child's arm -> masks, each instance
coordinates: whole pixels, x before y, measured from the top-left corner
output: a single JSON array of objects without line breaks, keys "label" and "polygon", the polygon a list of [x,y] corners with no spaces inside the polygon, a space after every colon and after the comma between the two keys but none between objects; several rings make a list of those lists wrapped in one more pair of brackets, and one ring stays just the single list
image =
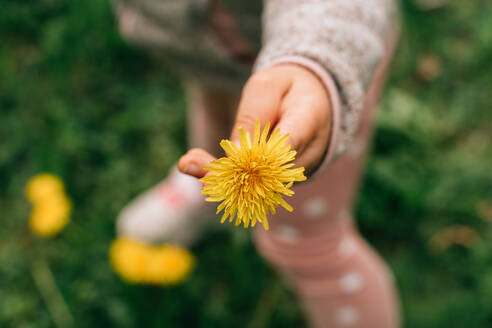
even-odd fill
[{"label": "child's arm", "polygon": [[[346,149],[356,131],[363,106],[365,90],[374,70],[384,53],[387,43],[395,31],[396,21],[395,4],[393,0],[265,0],[263,40],[264,44],[255,66],[255,71],[244,88],[232,137],[236,139],[237,127],[240,125],[252,132],[255,120],[260,119],[263,125],[269,120],[290,136],[289,141],[298,152],[296,163],[312,171],[320,166],[324,167]],[[204,171],[199,169],[195,174],[187,169],[192,162],[199,168],[212,158],[201,151],[194,150],[183,157],[179,164],[182,171],[198,176],[204,175]]]}]

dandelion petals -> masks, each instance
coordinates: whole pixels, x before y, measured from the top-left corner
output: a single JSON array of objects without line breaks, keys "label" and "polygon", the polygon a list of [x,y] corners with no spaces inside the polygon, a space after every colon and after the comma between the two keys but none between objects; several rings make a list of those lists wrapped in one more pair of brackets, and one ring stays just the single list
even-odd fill
[{"label": "dandelion petals", "polygon": [[239,128],[239,135],[240,149],[235,144],[228,140],[222,140],[220,144],[227,156],[213,161],[203,169],[212,173],[199,180],[204,183],[201,194],[208,196],[205,201],[221,202],[217,209],[217,214],[224,211],[219,222],[223,223],[227,220],[237,226],[242,224],[245,228],[254,227],[258,221],[263,225],[265,230],[269,230],[268,214],[276,215],[276,207],[281,206],[290,212],[294,210],[281,196],[291,196],[295,193],[290,189],[295,181],[305,181],[304,168],[293,168],[296,152],[290,149],[290,145],[285,145],[289,135],[281,135],[277,128],[268,139],[271,124],[267,123],[261,132],[260,121],[256,121],[254,129],[253,138],[243,128]]}]

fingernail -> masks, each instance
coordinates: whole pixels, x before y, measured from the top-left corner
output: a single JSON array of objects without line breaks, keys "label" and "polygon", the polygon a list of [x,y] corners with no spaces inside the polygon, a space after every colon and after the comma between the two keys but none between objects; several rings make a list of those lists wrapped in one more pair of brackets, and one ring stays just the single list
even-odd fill
[{"label": "fingernail", "polygon": [[241,148],[240,141],[238,140],[233,140],[233,142],[240,150]]},{"label": "fingernail", "polygon": [[189,175],[197,176],[199,172],[199,169],[197,165],[193,164],[190,164],[186,166],[184,172]]},{"label": "fingernail", "polygon": [[281,135],[285,135],[289,133],[288,130],[289,130],[288,127],[285,126],[281,124],[279,124],[276,128],[277,130],[278,128]]}]

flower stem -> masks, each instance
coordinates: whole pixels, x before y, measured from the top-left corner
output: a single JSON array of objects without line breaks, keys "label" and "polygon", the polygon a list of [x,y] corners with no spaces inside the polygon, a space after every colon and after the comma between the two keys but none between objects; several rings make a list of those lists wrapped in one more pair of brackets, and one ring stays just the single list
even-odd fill
[{"label": "flower stem", "polygon": [[45,259],[40,257],[31,261],[30,264],[31,273],[36,286],[40,293],[57,328],[74,327],[74,321],[69,309],[58,287],[51,271]]}]

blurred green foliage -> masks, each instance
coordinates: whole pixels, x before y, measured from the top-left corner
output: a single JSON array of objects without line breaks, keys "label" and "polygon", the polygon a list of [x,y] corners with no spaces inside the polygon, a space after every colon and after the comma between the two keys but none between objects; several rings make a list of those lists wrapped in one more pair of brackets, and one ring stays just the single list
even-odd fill
[{"label": "blurred green foliage", "polygon": [[[198,257],[198,268],[188,283],[175,288],[141,287],[124,284],[109,268],[108,247],[114,236],[114,220],[117,213],[131,197],[160,180],[185,148],[185,104],[179,80],[142,52],[125,44],[118,35],[110,3],[106,0],[71,1],[57,0],[2,0],[0,4],[0,219],[0,327],[53,327],[53,319],[33,279],[36,260],[46,259],[77,327],[300,327],[306,325],[292,296],[254,250],[245,231],[235,230],[231,233],[210,233],[194,250]],[[492,65],[492,2],[485,0],[407,0],[402,3],[402,37],[382,104],[372,157],[369,161],[357,210],[358,221],[363,234],[382,253],[393,269],[401,292],[405,327],[492,327],[492,145],[491,141]],[[23,195],[24,184],[32,175],[45,171],[60,174],[75,204],[72,221],[60,237],[50,241],[32,240],[26,230],[29,206]],[[439,253],[428,246],[433,233],[457,224],[473,227],[481,238],[468,247],[454,246]]]}]

